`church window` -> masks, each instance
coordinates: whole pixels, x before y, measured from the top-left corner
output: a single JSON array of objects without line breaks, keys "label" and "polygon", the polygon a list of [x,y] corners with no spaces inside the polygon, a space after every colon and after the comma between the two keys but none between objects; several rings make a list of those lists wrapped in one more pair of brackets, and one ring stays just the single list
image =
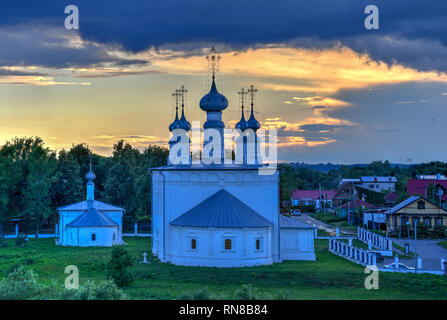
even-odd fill
[{"label": "church window", "polygon": [[422,201],[418,201],[417,206],[418,209],[423,210],[425,209],[425,201],[421,200]]},{"label": "church window", "polygon": [[256,242],[256,250],[260,250],[261,245],[260,241],[261,243],[260,239],[257,239]]},{"label": "church window", "polygon": [[231,239],[225,239],[225,250],[231,250],[232,248],[232,243]]},{"label": "church window", "polygon": [[92,241],[96,241],[96,234],[93,233],[91,236]]},{"label": "church window", "polygon": [[196,239],[191,239],[191,249],[196,249],[197,247]]}]

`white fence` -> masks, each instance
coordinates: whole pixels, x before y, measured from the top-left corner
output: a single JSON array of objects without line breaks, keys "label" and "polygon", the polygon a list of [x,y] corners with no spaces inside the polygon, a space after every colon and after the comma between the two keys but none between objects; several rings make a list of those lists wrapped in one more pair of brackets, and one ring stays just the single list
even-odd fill
[{"label": "white fence", "polygon": [[358,239],[366,244],[371,248],[369,249],[375,248],[379,251],[385,256],[392,256],[393,252],[392,240],[377,234],[369,231],[360,227],[358,229]]},{"label": "white fence", "polygon": [[[408,259],[403,261],[404,263],[400,262],[398,255],[395,255],[393,263],[386,265],[379,269],[380,271],[387,272],[412,273],[423,273],[441,275],[445,275],[445,258],[437,259],[422,259],[421,257],[417,257],[416,264],[412,266],[408,265]],[[414,263],[414,259],[412,262]]]},{"label": "white fence", "polygon": [[347,243],[333,238],[329,240],[329,251],[337,255],[345,258],[351,261],[364,266],[371,265],[376,265],[376,255],[366,250],[360,248],[354,247],[350,241]]}]

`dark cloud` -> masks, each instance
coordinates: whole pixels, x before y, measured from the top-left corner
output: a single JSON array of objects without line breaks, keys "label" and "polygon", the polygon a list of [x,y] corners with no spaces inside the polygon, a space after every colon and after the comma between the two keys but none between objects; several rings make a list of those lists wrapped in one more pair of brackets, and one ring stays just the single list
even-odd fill
[{"label": "dark cloud", "polygon": [[[400,0],[374,0],[380,11],[380,29],[371,31],[364,28],[364,8],[372,2],[368,0],[319,0],[307,1],[285,0],[281,1],[261,0],[255,3],[251,0],[229,1],[201,0],[187,1],[145,1],[129,0],[125,2],[104,0],[89,1],[85,0],[69,1],[52,0],[35,2],[19,1],[3,1],[0,5],[0,27],[23,24],[37,25],[50,25],[63,30],[65,16],[64,9],[67,4],[77,5],[80,12],[80,32],[83,39],[120,46],[129,51],[137,52],[149,47],[178,49],[183,51],[197,53],[198,48],[212,44],[220,44],[220,50],[239,49],[273,43],[287,43],[299,46],[317,48],[332,45],[334,41],[349,45],[359,51],[371,54],[373,58],[391,62],[398,61],[417,68],[447,70],[445,58],[447,39],[447,2],[437,0],[414,1]],[[86,65],[105,57],[100,48],[91,47],[87,56],[75,50],[59,51],[45,51],[34,58],[22,55],[23,61],[54,60],[55,67],[69,63]]]},{"label": "dark cloud", "polygon": [[4,68],[0,68],[0,77],[9,76],[47,76],[47,74],[45,74],[37,72],[30,72],[17,70],[13,70]]}]

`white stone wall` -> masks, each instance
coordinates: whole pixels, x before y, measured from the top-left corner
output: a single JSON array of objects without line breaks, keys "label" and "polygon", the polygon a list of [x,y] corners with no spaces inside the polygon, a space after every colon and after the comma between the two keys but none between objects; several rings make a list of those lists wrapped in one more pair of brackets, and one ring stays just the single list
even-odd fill
[{"label": "white stone wall", "polygon": [[280,240],[281,238],[281,260],[315,260],[314,239],[314,229],[281,229]]},{"label": "white stone wall", "polygon": [[[167,261],[177,265],[219,267],[238,267],[271,264],[273,262],[271,258],[272,254],[271,228],[222,229],[210,228],[194,228],[172,227],[170,233],[170,237]],[[230,238],[232,246],[230,251],[225,249],[225,240]],[[191,248],[191,240],[196,239],[196,249]],[[260,246],[259,250],[256,249],[256,240],[260,240]]]},{"label": "white stone wall", "polygon": [[[64,245],[71,246],[111,246],[115,244],[119,244],[119,241],[117,240],[118,229],[115,227],[93,227],[73,228],[67,227],[67,237],[66,241]],[[92,234],[96,234],[95,241],[92,240]],[[115,240],[113,240],[113,233],[115,236]]]}]

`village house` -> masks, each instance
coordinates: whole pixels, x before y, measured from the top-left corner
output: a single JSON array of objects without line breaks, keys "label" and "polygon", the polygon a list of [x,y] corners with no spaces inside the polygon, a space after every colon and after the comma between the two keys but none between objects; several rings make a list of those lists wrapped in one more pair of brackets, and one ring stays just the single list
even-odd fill
[{"label": "village house", "polygon": [[387,218],[387,223],[388,231],[395,231],[402,227],[407,227],[407,221],[412,227],[416,223],[424,224],[429,229],[433,229],[436,227],[447,226],[447,211],[421,196],[412,196],[393,207],[386,212]]},{"label": "village house", "polygon": [[429,199],[439,205],[442,209],[447,209],[447,180],[444,176],[437,174],[439,175],[420,175],[415,179],[411,179],[407,180],[406,189],[409,195],[418,195]]},{"label": "village house", "polygon": [[337,191],[335,190],[293,190],[291,197],[291,206],[311,206],[316,209],[332,207],[332,201]]}]

